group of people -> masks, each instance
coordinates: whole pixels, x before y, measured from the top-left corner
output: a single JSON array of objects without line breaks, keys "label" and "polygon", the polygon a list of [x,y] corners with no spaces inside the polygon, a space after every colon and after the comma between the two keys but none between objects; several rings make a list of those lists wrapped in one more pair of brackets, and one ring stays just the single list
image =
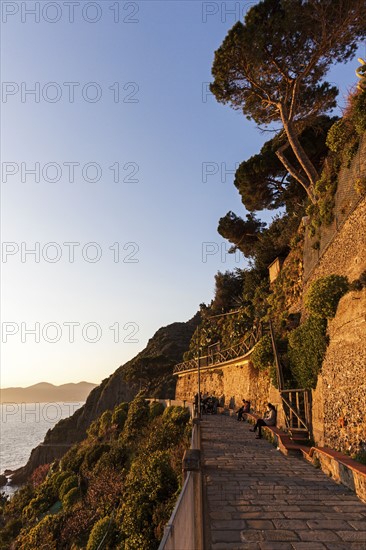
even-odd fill
[{"label": "group of people", "polygon": [[[219,399],[215,396],[206,394],[202,395],[202,393],[200,394],[201,412],[204,414],[217,414],[217,410],[219,403]],[[194,408],[197,413],[198,409],[198,394],[197,392],[194,398]]]},{"label": "group of people", "polygon": [[[220,401],[216,396],[205,394],[204,395],[196,393],[194,397],[194,409],[197,414],[199,407],[199,400],[200,402],[200,406],[202,414],[217,414],[217,409],[219,405]],[[256,433],[258,429],[257,439],[262,439],[262,427],[267,426],[276,426],[277,412],[275,406],[271,403],[267,403],[267,410],[262,418],[258,418],[253,427],[249,431]],[[249,400],[243,398],[242,405],[237,412],[237,421],[245,421],[247,417],[247,413],[250,413],[250,409],[251,405]]]},{"label": "group of people", "polygon": [[[267,403],[267,410],[265,413],[263,418],[259,418],[256,422],[252,429],[251,427],[249,431],[256,433],[258,429],[257,439],[262,439],[262,426],[275,426],[277,418],[277,412],[275,406],[271,403]],[[250,400],[242,399],[243,405],[238,409],[237,414],[237,421],[245,420],[246,416],[245,415],[250,412]]]}]

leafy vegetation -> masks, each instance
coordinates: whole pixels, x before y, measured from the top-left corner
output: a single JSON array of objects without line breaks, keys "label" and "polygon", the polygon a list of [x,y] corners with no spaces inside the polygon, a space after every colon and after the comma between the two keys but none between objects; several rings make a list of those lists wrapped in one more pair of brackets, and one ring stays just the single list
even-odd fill
[{"label": "leafy vegetation", "polygon": [[338,303],[342,296],[348,292],[349,288],[349,283],[346,277],[333,274],[329,276],[320,278],[312,283],[306,296],[305,297],[305,304],[310,313],[315,316],[325,319],[333,318],[336,313]]},{"label": "leafy vegetation", "polygon": [[46,548],[50,549],[85,548],[89,550],[99,548],[102,542],[105,549],[115,548],[136,550],[157,548],[181,485],[181,462],[184,449],[189,447],[190,424],[188,411],[180,407],[171,407],[162,411],[160,403],[148,405],[140,393],[130,404],[122,403],[94,422],[86,439],[68,451],[61,461],[54,463],[41,483],[26,485],[18,491],[10,502],[2,501],[2,512],[0,524],[0,548]]},{"label": "leafy vegetation", "polygon": [[[296,164],[296,159],[281,132],[262,146],[260,153],[241,163],[235,174],[234,184],[238,190],[245,208],[250,211],[269,209],[274,209],[285,206],[287,211],[291,213],[297,211],[299,203],[303,203],[306,196],[304,190],[296,181],[277,156],[276,152],[281,146],[292,164]],[[327,134],[329,129],[337,119],[324,116],[319,116],[311,126],[305,128],[299,135],[299,140],[306,153],[318,171],[321,169],[323,160],[328,151],[326,143]]]},{"label": "leafy vegetation", "polygon": [[[325,160],[320,176],[315,185],[315,190],[317,199],[316,203],[310,204],[307,208],[307,213],[310,217],[311,222],[309,225],[310,234],[314,236],[322,224],[329,225],[333,220],[334,197],[337,189],[339,172],[341,168],[349,168],[352,161],[358,149],[362,135],[364,134],[366,127],[366,91],[356,91],[350,95],[347,108],[342,118],[334,123],[329,129],[326,141],[329,152]],[[355,182],[355,189],[361,195],[366,194],[366,185],[362,178],[358,178]]]},{"label": "leafy vegetation", "polygon": [[260,370],[265,370],[269,368],[273,363],[274,359],[271,339],[269,335],[264,335],[259,341],[256,345],[251,356],[252,364],[253,362],[254,367]]},{"label": "leafy vegetation", "polygon": [[[228,103],[235,109],[240,110],[249,118],[260,124],[268,125],[277,122],[281,123],[285,144],[277,148],[276,155],[289,173],[304,189],[311,203],[316,203],[315,185],[320,175],[300,142],[299,134],[319,117],[334,107],[338,89],[323,80],[333,62],[343,62],[352,58],[356,52],[358,40],[364,37],[366,33],[364,2],[360,0],[343,1],[291,0],[280,2],[276,0],[264,0],[247,11],[244,23],[237,22],[229,32],[220,48],[216,52],[212,70],[214,81],[211,85],[211,90],[219,102]],[[296,159],[296,166],[285,154],[286,147],[290,147]]]},{"label": "leafy vegetation", "polygon": [[315,317],[309,317],[301,326],[289,333],[289,345],[288,354],[291,365],[292,374],[299,388],[315,388],[318,375],[320,371],[325,354],[327,345],[327,341],[326,330],[327,324],[326,320]]}]

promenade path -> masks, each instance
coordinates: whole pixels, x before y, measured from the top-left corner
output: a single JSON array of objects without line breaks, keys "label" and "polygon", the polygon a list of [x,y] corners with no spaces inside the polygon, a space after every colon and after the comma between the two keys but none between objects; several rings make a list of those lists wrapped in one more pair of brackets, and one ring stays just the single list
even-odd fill
[{"label": "promenade path", "polygon": [[205,550],[276,550],[299,549],[316,550],[324,549],[335,550],[366,550],[366,506],[351,491],[328,478],[324,473],[301,458],[284,456],[274,446],[264,439],[258,440],[249,430],[250,425],[225,415],[203,416],[202,425],[202,443],[204,486],[205,530]]}]

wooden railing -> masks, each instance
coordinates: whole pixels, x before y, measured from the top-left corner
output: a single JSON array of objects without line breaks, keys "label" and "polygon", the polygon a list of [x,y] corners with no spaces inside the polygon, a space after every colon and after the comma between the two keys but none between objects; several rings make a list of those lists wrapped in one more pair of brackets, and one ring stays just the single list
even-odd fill
[{"label": "wooden railing", "polygon": [[[258,324],[252,329],[251,333],[247,335],[242,342],[235,346],[222,350],[217,351],[208,355],[202,356],[199,359],[199,367],[201,368],[215,366],[230,360],[238,358],[247,354],[252,349],[262,336],[262,325]],[[176,375],[187,371],[198,370],[198,359],[191,359],[175,366],[173,372]]]},{"label": "wooden railing", "polygon": [[282,390],[281,395],[287,427],[289,431],[293,430],[300,431],[307,430],[310,434],[311,424],[311,391],[306,389],[292,389],[288,390]]}]

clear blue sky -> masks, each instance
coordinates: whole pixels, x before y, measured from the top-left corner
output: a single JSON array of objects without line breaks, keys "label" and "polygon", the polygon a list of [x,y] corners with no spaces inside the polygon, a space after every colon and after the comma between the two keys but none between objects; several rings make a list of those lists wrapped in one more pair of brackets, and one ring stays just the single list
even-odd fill
[{"label": "clear blue sky", "polygon": [[[216,103],[213,97],[206,93],[214,53],[239,15],[238,8],[245,10],[248,2],[153,1],[131,2],[114,1],[84,2],[70,6],[62,2],[2,2],[2,189],[2,357],[1,386],[28,385],[45,380],[56,384],[85,380],[99,382],[141,350],[159,327],[194,316],[200,302],[212,300],[215,272],[245,266],[242,260],[226,254],[228,246],[216,232],[218,220],[230,210],[245,216],[231,173],[237,163],[256,153],[266,138],[239,113]],[[333,70],[330,78],[341,87],[340,104],[355,79],[356,60]],[[26,170],[37,167],[40,182]],[[28,249],[36,249],[36,255],[26,254]],[[39,6],[39,15],[28,11]],[[36,335],[26,332],[36,328]]]}]

